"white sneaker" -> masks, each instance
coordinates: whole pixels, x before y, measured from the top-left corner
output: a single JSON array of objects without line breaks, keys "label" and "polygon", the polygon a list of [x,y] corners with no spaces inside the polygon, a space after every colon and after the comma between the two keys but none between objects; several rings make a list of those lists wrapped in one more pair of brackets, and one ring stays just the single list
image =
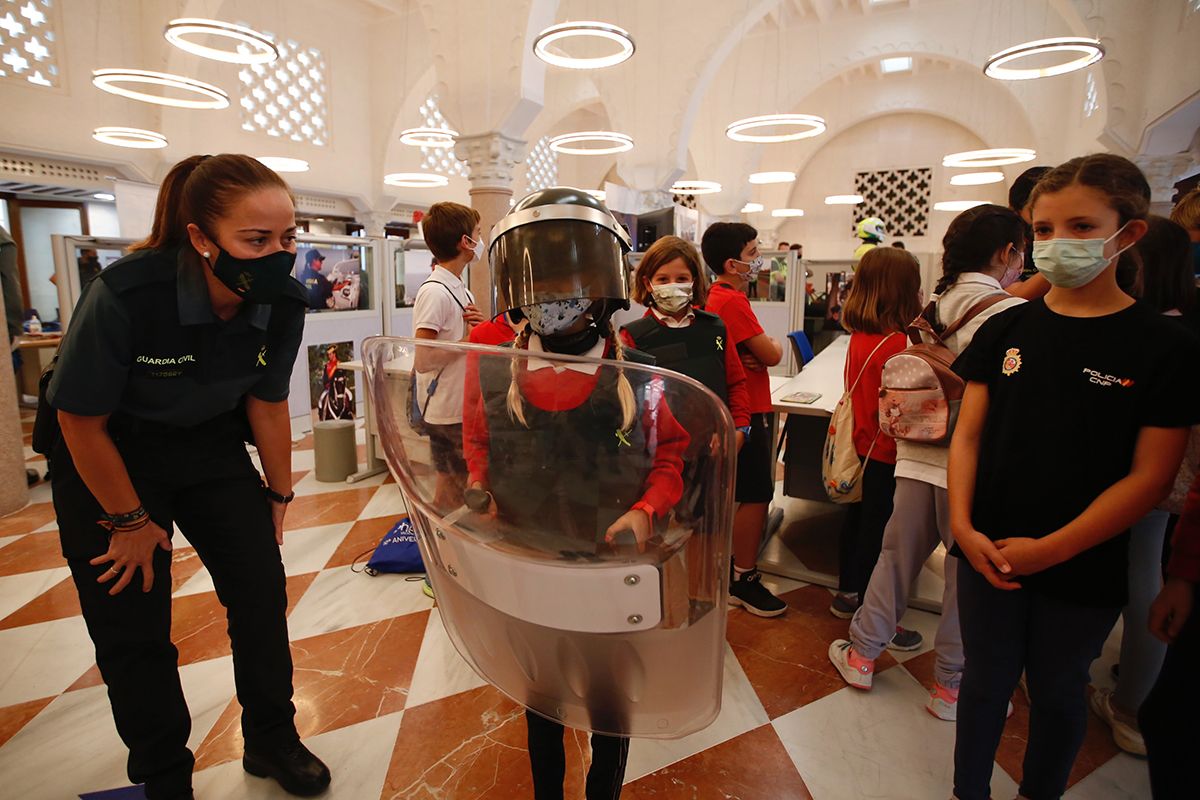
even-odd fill
[{"label": "white sneaker", "polygon": [[1142,734],[1136,728],[1118,717],[1112,705],[1112,691],[1107,689],[1095,689],[1089,698],[1089,702],[1092,709],[1112,730],[1114,740],[1118,747],[1126,752],[1144,757],[1147,753],[1146,748]]},{"label": "white sneaker", "polygon": [[[939,719],[946,721],[956,721],[957,715],[958,689],[951,689],[937,682],[926,705],[926,709],[931,714]],[[1014,712],[1014,707],[1011,701],[1007,704],[1006,719],[1011,718]]]},{"label": "white sneaker", "polygon": [[851,641],[838,639],[834,641],[830,646],[828,653],[830,659],[843,678],[850,686],[858,689],[867,690],[872,689],[874,666],[874,661],[863,657],[853,650]]}]

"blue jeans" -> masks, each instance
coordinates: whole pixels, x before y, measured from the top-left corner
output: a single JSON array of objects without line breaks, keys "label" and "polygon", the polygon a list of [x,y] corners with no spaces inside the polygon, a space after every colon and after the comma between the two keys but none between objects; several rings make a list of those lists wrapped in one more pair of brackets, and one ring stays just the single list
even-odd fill
[{"label": "blue jeans", "polygon": [[988,800],[995,755],[1006,721],[1007,704],[1024,669],[1030,697],[1030,721],[1020,792],[1028,800],[1048,800],[1061,797],[1086,731],[1088,713],[1086,695],[1091,662],[1098,656],[1119,615],[1121,608],[1085,607],[1027,589],[1006,591],[993,587],[964,558],[958,560],[958,598],[965,667],[959,695],[955,750],[955,796],[960,800]]}]

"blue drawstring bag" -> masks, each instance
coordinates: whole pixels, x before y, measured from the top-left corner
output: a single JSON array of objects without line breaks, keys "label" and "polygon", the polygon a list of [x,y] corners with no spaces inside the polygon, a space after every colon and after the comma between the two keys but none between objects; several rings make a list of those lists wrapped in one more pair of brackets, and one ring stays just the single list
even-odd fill
[{"label": "blue drawstring bag", "polygon": [[423,573],[425,569],[417,542],[416,533],[409,518],[405,517],[397,522],[382,539],[367,564],[365,570],[370,575],[376,575],[380,573]]}]

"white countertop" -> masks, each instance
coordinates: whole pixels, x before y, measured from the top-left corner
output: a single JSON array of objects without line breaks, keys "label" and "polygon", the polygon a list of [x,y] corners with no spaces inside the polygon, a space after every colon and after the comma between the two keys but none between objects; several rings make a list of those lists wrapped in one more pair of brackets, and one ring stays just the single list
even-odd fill
[{"label": "white countertop", "polygon": [[[830,416],[844,392],[844,367],[850,339],[850,335],[841,335],[835,339],[796,375],[777,386],[772,381],[772,409],[777,412],[817,416]],[[799,391],[813,392],[822,395],[811,404],[785,403],[781,401],[783,397]]]}]

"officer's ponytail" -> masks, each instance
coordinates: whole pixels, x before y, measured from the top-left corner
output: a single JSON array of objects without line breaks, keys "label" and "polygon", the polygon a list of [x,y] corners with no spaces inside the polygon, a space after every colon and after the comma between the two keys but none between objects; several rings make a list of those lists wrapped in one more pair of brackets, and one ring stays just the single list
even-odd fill
[{"label": "officer's ponytail", "polygon": [[192,222],[211,235],[217,221],[245,194],[263,189],[280,188],[292,196],[290,188],[279,175],[254,158],[239,154],[215,155],[192,155],[174,165],[163,180],[157,199],[151,232],[147,238],[131,246],[131,250],[176,248],[188,241],[187,225]]}]

